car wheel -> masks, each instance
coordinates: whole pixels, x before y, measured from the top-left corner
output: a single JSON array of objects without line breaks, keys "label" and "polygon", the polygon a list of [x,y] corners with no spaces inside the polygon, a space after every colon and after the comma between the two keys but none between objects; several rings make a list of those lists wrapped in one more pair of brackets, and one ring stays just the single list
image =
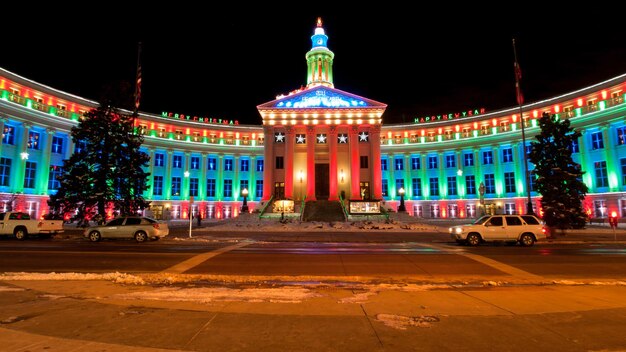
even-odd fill
[{"label": "car wheel", "polygon": [[93,231],[91,232],[90,232],[88,237],[91,242],[96,242],[100,241],[101,237],[101,234],[97,231]]},{"label": "car wheel", "polygon": [[520,244],[527,247],[532,246],[533,246],[534,242],[535,242],[534,238],[531,234],[525,233],[523,234],[522,234],[519,240]]},{"label": "car wheel", "polygon": [[17,240],[24,240],[28,237],[28,233],[26,229],[22,228],[19,228],[14,231],[14,236],[15,236]]},{"label": "car wheel", "polygon": [[476,246],[481,243],[481,239],[479,235],[475,233],[472,233],[468,235],[466,239],[466,243],[471,246]]},{"label": "car wheel", "polygon": [[147,239],[148,238],[146,233],[142,231],[140,231],[136,233],[134,237],[137,242],[145,242]]}]

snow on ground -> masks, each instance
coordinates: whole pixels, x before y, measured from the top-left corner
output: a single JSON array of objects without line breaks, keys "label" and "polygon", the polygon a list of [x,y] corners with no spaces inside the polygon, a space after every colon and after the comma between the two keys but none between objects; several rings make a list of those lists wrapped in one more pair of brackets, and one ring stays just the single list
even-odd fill
[{"label": "snow on ground", "polygon": [[24,291],[24,289],[20,288],[13,287],[1,286],[0,287],[0,292],[11,292]]},{"label": "snow on ground", "polygon": [[414,326],[418,327],[427,328],[431,327],[432,323],[440,321],[439,317],[435,316],[420,316],[410,317],[398,315],[386,314],[378,314],[375,318],[379,321],[390,327],[401,330],[406,330],[410,326]]},{"label": "snow on ground", "polygon": [[165,287],[149,291],[121,294],[117,294],[110,297],[114,299],[174,301],[202,303],[235,301],[242,302],[260,302],[283,303],[299,303],[303,300],[323,296],[309,289],[298,287],[258,288],[235,289],[222,287],[218,288],[189,288]]}]

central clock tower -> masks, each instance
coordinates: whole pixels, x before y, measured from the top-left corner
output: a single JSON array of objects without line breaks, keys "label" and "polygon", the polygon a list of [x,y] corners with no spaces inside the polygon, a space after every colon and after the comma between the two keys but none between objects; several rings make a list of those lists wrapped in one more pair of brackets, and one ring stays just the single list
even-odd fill
[{"label": "central clock tower", "polygon": [[307,67],[308,65],[307,76],[307,88],[318,86],[334,87],[332,68],[334,56],[334,53],[328,49],[327,45],[328,37],[325,33],[321,18],[318,18],[314,34],[311,38],[312,42],[312,49],[306,53]]}]

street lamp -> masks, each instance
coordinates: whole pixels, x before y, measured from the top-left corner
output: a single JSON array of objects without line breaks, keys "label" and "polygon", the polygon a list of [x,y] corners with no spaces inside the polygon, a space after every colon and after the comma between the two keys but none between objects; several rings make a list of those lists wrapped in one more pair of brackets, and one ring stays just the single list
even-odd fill
[{"label": "street lamp", "polygon": [[247,198],[248,192],[247,188],[244,188],[241,192],[242,197],[243,195],[243,202],[241,210],[241,213],[247,212],[249,211],[247,203]]},{"label": "street lamp", "polygon": [[398,191],[399,196],[400,194],[400,204],[398,208],[398,212],[406,212],[406,210],[404,202],[404,197],[405,191],[403,187],[401,187]]}]

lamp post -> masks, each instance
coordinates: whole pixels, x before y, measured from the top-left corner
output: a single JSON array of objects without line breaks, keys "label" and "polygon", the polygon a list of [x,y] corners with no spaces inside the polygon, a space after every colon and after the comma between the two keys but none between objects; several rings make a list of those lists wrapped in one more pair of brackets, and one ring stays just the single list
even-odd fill
[{"label": "lamp post", "polygon": [[404,197],[405,191],[403,187],[401,187],[398,191],[399,196],[400,194],[400,204],[398,208],[398,212],[406,212],[406,210],[404,202]]},{"label": "lamp post", "polygon": [[[192,195],[191,197],[191,190],[190,179],[189,182],[189,209],[188,213],[189,223],[189,238],[193,237],[192,236],[192,206],[194,200]],[[189,179],[190,173],[189,171],[185,171],[183,176],[187,179]]]},{"label": "lamp post", "polygon": [[248,212],[249,212],[249,209],[247,203],[247,198],[248,192],[247,188],[244,188],[241,192],[241,193],[243,197],[243,202],[241,210],[241,213]]}]

